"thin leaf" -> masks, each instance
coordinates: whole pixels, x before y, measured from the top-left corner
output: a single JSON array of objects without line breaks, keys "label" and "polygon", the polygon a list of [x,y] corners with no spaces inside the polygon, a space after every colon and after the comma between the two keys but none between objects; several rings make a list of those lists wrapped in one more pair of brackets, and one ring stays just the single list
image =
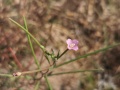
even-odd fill
[{"label": "thin leaf", "polygon": [[37,39],[28,31],[21,25],[12,19],[10,18],[9,17],[10,21],[11,21],[18,26],[28,34],[29,34],[29,35],[38,45],[45,53],[45,49],[44,46],[39,43],[39,41],[37,41]]},{"label": "thin leaf", "polygon": [[59,58],[60,54],[60,50],[59,50],[56,57]]},{"label": "thin leaf", "polygon": [[[40,68],[40,66],[35,54],[32,43],[30,37],[28,33],[26,33],[27,35],[28,41],[33,55],[34,59],[35,62],[38,68],[39,70]],[[24,17],[23,16],[25,28],[28,32],[28,26],[27,25],[26,18]]]},{"label": "thin leaf", "polygon": [[60,75],[65,74],[80,73],[81,72],[99,72],[104,70],[98,69],[94,69],[92,70],[77,70],[65,72],[62,72],[50,74],[48,76]]},{"label": "thin leaf", "polygon": [[34,90],[39,90],[40,85],[40,81],[39,80],[35,86]]},{"label": "thin leaf", "polygon": [[47,77],[47,75],[44,76],[44,77],[49,89],[49,90],[53,90],[51,85]]},{"label": "thin leaf", "polygon": [[47,60],[50,65],[50,61],[48,55],[45,55],[45,57]]},{"label": "thin leaf", "polygon": [[13,77],[13,75],[9,74],[0,74],[0,76],[5,77]]}]

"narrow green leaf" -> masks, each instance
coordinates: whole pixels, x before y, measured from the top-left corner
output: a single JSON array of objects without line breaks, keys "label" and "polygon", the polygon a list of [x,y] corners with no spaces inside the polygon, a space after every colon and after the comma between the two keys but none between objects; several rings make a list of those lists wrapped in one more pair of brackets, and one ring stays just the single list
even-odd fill
[{"label": "narrow green leaf", "polygon": [[77,70],[65,72],[53,73],[47,76],[52,76],[65,74],[80,73],[81,72],[99,72],[104,70],[98,69],[95,69],[91,70]]},{"label": "narrow green leaf", "polygon": [[9,74],[0,74],[0,76],[5,77],[13,77],[13,75]]},{"label": "narrow green leaf", "polygon": [[35,86],[34,90],[41,90],[39,89],[40,85],[40,82],[39,80]]},{"label": "narrow green leaf", "polygon": [[50,65],[50,61],[48,55],[45,55],[45,57],[47,60]]},{"label": "narrow green leaf", "polygon": [[44,76],[44,77],[49,89],[49,90],[53,90],[51,85],[47,77],[47,75]]},{"label": "narrow green leaf", "polygon": [[38,45],[45,53],[45,47],[38,42],[40,41],[36,41],[38,40],[28,31],[21,25],[15,21],[13,19],[9,18],[10,20],[11,21],[23,30],[28,34],[29,34],[29,35]]},{"label": "narrow green leaf", "polygon": [[[40,65],[36,57],[33,47],[30,37],[28,33],[26,33],[27,35],[28,41],[33,55],[34,59],[34,60],[38,68],[39,69],[40,69]],[[26,18],[24,17],[23,16],[25,28],[28,32],[28,26],[27,25]]]},{"label": "narrow green leaf", "polygon": [[59,50],[56,57],[59,58],[60,54],[60,50]]}]

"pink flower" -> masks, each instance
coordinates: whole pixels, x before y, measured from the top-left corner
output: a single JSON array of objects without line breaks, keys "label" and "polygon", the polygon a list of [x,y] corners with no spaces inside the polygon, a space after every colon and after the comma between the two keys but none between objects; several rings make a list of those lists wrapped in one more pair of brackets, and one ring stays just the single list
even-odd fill
[{"label": "pink flower", "polygon": [[74,39],[75,40],[67,39],[66,42],[68,46],[66,47],[70,50],[72,50],[72,49],[76,51],[78,50],[78,40]]}]

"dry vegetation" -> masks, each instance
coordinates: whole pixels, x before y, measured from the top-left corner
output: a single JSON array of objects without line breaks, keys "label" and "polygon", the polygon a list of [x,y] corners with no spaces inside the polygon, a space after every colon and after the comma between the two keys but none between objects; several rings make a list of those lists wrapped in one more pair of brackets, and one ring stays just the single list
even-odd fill
[{"label": "dry vegetation", "polygon": [[[57,63],[60,63],[76,57],[98,49],[115,43],[120,41],[120,0],[0,0],[0,73],[12,73],[17,71],[28,70],[32,70],[36,69],[29,45],[27,40],[26,33],[16,26],[8,19],[11,18],[23,25],[23,21],[22,16],[26,16],[29,30],[37,39],[41,43],[46,46],[47,50],[51,51],[52,48],[57,54],[57,51],[63,52],[66,48],[66,42],[65,42],[67,38],[78,39],[79,41],[79,48],[78,52],[72,51],[67,52]],[[82,59],[54,70],[54,72],[59,72],[79,69],[84,70],[100,68],[104,68],[104,72],[99,73],[89,72],[84,72],[76,74],[71,74],[55,76],[48,77],[52,85],[54,90],[120,90],[120,47],[116,47],[107,51]],[[25,78],[20,78],[16,79],[12,78],[0,77],[0,90],[34,90],[37,81],[40,81],[40,86],[38,90],[47,90],[45,82],[43,77],[41,80],[33,80],[34,73],[30,76],[26,76]],[[47,64],[42,52],[33,40],[34,49],[39,60],[44,68]],[[104,81],[105,86],[101,89],[103,81]],[[16,58],[19,60],[20,64],[16,62]],[[114,89],[107,89],[112,88]],[[38,76],[39,78],[39,73]]]}]

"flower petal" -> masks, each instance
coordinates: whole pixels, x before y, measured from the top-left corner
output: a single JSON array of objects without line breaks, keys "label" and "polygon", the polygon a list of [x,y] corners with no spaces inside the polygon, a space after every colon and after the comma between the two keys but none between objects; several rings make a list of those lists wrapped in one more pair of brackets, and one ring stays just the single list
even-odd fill
[{"label": "flower petal", "polygon": [[78,40],[74,39],[72,42],[76,44],[78,44]]},{"label": "flower petal", "polygon": [[76,46],[72,49],[76,51],[78,50],[78,46]]},{"label": "flower petal", "polygon": [[67,46],[67,47],[69,50],[73,50],[77,51],[78,49],[78,40],[74,39],[75,40],[68,39],[66,40]]},{"label": "flower petal", "polygon": [[71,44],[72,42],[72,40],[71,39],[67,39],[66,42],[67,44]]},{"label": "flower petal", "polygon": [[67,48],[70,50],[72,49],[68,44]]}]

